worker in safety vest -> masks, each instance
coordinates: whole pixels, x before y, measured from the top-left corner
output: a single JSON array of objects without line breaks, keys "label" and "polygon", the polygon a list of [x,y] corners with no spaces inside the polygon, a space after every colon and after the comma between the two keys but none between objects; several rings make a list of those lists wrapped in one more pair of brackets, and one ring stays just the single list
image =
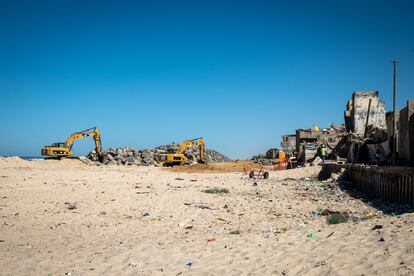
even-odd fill
[{"label": "worker in safety vest", "polygon": [[327,150],[325,145],[322,145],[321,150],[320,148],[321,158],[323,161],[324,163],[327,156]]}]

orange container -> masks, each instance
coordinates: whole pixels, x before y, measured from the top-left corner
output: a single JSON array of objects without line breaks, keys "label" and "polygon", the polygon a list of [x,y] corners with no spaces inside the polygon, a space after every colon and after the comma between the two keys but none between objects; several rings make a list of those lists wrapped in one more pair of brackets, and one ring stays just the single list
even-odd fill
[{"label": "orange container", "polygon": [[285,152],[281,151],[279,151],[279,162],[281,162],[285,161],[286,157],[286,156]]}]

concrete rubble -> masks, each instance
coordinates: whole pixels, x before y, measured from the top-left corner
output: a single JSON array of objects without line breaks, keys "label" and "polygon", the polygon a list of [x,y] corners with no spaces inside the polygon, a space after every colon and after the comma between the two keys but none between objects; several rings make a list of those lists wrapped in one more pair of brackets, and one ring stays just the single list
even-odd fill
[{"label": "concrete rubble", "polygon": [[328,128],[318,129],[296,129],[296,148],[294,152],[296,153],[297,160],[301,162],[312,162],[319,152],[318,152],[321,145],[325,145],[327,149],[328,155],[330,154],[337,145],[341,139],[346,133],[345,126],[343,125],[332,125]]},{"label": "concrete rubble", "polygon": [[[393,126],[394,120],[392,112],[386,113],[384,102],[380,100],[378,91],[368,91],[364,92],[354,92],[351,99],[348,101],[345,112],[345,122],[348,133],[342,140],[334,150],[336,155],[342,158],[346,158],[347,163],[357,163],[377,165],[389,165],[391,162],[391,156],[393,137]],[[408,129],[408,111],[410,104],[408,100],[407,108],[397,113],[397,122],[401,113],[406,120],[404,122],[405,126],[400,128],[403,130]],[[408,144],[409,135],[405,135],[406,141],[399,144],[403,145]],[[403,158],[403,154],[397,157]],[[410,158],[405,158],[407,162]]]},{"label": "concrete rubble", "polygon": [[[130,166],[128,165],[145,166],[158,166],[162,165],[158,161],[161,154],[165,154],[169,151],[178,149],[179,145],[175,143],[172,143],[167,145],[159,146],[155,148],[150,148],[139,150],[130,147],[116,148],[109,148],[107,152],[107,160],[103,163],[106,165],[123,165]],[[205,149],[205,159],[207,163],[212,162],[227,162],[232,160],[215,150]],[[199,148],[194,147],[186,150],[184,153],[192,164],[196,163],[199,158]],[[86,156],[88,160],[98,163],[98,156],[95,150],[92,151]]]},{"label": "concrete rubble", "polygon": [[277,164],[278,160],[279,150],[275,148],[271,148],[273,149],[269,149],[265,154],[261,154],[253,156],[251,159],[253,162],[259,164],[267,166]]}]

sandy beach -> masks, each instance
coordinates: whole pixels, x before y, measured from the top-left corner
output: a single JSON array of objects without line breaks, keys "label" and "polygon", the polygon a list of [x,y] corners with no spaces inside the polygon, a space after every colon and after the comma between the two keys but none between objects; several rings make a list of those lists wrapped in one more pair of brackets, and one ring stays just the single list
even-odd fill
[{"label": "sandy beach", "polygon": [[[270,179],[250,179],[241,172],[225,173],[186,173],[158,167],[90,166],[78,160],[25,161],[18,158],[1,158],[0,166],[0,275],[414,275],[414,217],[413,213],[391,214],[374,207],[365,200],[350,195],[315,179],[320,167],[311,167],[270,173]],[[329,226],[321,210],[346,213],[353,217],[362,219]],[[228,193],[205,193],[210,188],[228,189]]]}]

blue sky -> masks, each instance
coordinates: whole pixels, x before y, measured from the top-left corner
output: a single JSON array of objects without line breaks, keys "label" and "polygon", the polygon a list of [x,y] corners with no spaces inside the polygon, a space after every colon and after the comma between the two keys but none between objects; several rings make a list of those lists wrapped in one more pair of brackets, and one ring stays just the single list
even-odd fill
[{"label": "blue sky", "polygon": [[[342,123],[345,105],[354,90],[378,89],[389,111],[392,107],[392,59],[398,59],[398,108],[404,107],[407,98],[414,98],[414,1],[63,1],[17,1],[1,0],[0,6],[0,155],[38,155],[42,145],[64,140],[72,132],[94,126],[101,128],[104,148],[130,145],[139,149],[200,136],[206,137],[207,147],[216,149],[234,158],[245,158],[280,144],[280,135],[317,124],[325,127],[332,122]],[[76,154],[86,154],[93,146],[92,140],[78,141],[74,147]]]}]

